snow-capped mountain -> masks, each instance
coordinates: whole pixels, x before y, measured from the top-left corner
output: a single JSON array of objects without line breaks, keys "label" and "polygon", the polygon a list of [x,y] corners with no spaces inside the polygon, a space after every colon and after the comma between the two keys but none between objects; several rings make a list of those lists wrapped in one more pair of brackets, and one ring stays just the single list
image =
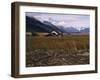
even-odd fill
[{"label": "snow-capped mountain", "polygon": [[80,32],[89,32],[90,31],[89,28],[83,28],[85,29],[81,29]]},{"label": "snow-capped mountain", "polygon": [[37,19],[32,17],[26,16],[26,31],[29,32],[52,32],[53,31],[66,33],[69,32],[89,32],[89,28],[85,28],[85,27],[80,28],[73,26],[65,27],[67,26],[59,26],[52,23],[53,22],[46,21],[40,22],[42,21],[38,20]]}]

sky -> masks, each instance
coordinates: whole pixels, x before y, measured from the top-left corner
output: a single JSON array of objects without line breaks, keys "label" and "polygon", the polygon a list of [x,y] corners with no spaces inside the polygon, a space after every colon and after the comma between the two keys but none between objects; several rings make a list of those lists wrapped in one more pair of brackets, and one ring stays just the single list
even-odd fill
[{"label": "sky", "polygon": [[41,22],[46,21],[48,21],[57,26],[61,26],[65,28],[68,27],[73,27],[78,29],[79,30],[83,28],[87,28],[90,27],[90,16],[89,15],[77,14],[67,14],[53,13],[44,13],[30,12],[26,12],[26,16],[33,17],[41,21]]}]

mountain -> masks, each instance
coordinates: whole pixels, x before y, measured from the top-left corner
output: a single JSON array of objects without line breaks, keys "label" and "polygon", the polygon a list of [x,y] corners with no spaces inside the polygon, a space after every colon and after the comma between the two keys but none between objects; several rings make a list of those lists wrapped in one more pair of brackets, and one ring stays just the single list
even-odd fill
[{"label": "mountain", "polygon": [[50,22],[48,21],[44,21],[43,23],[49,27],[51,27],[57,32],[64,32],[57,26],[56,26]]},{"label": "mountain", "polygon": [[45,21],[43,23],[40,21],[32,17],[30,17],[26,16],[26,32],[53,32],[51,31],[61,32],[59,28],[56,27],[56,26],[49,22]]},{"label": "mountain", "polygon": [[67,32],[65,28],[63,27],[65,26],[58,26],[61,31],[61,32],[66,33]]},{"label": "mountain", "polygon": [[64,32],[89,32],[89,28],[84,27],[79,30],[78,28],[72,27],[68,27],[60,26],[60,29]]},{"label": "mountain", "polygon": [[26,32],[50,32],[55,31],[59,33],[60,32],[66,33],[69,32],[67,33],[72,32],[89,32],[89,28],[83,28],[79,31],[77,28],[70,26],[72,27],[58,26],[57,26],[53,24],[51,23],[53,22],[45,21],[42,22],[38,20],[33,17],[26,16]]},{"label": "mountain", "polygon": [[65,30],[65,32],[78,32],[80,31],[73,27],[67,27],[63,30]]},{"label": "mountain", "polygon": [[45,25],[39,21],[37,19],[26,16],[26,32],[49,32],[52,31],[45,26],[47,25]]},{"label": "mountain", "polygon": [[89,28],[83,28],[85,29],[81,29],[80,32],[89,32]]}]

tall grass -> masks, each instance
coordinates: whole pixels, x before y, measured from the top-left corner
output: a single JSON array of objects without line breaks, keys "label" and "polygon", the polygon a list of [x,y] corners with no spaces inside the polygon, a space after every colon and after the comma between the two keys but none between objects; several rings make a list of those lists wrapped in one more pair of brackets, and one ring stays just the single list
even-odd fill
[{"label": "tall grass", "polygon": [[38,49],[42,49],[46,50],[51,49],[58,49],[56,50],[62,49],[68,51],[72,51],[85,50],[83,49],[88,50],[89,50],[89,36],[87,35],[67,35],[69,36],[57,37],[51,37],[53,36],[47,37],[38,37],[40,36],[36,37],[30,36],[26,36],[26,51],[30,51]]}]

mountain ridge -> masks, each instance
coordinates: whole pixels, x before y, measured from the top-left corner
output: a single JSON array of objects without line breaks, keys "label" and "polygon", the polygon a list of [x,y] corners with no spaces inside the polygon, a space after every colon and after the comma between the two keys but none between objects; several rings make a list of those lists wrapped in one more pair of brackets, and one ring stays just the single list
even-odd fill
[{"label": "mountain ridge", "polygon": [[72,26],[71,27],[57,26],[53,24],[53,23],[48,21],[44,21],[42,22],[33,17],[26,16],[26,32],[49,32],[49,33],[53,31],[66,33],[69,32],[67,33],[72,32],[89,32],[89,28],[83,28],[80,30],[79,30],[76,28]]}]

